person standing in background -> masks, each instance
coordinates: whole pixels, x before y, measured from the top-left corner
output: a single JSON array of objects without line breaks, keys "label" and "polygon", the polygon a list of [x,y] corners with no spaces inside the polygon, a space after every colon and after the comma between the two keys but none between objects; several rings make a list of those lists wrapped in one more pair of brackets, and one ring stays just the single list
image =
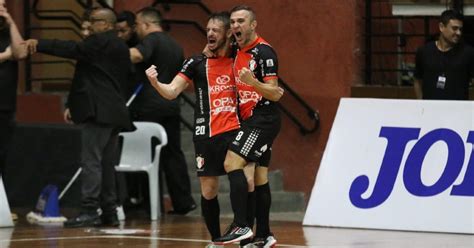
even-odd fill
[{"label": "person standing in background", "polygon": [[[115,166],[117,163],[118,133],[123,130],[132,130],[133,127],[121,88],[129,76],[131,65],[128,47],[123,40],[119,39],[115,31],[116,16],[112,10],[103,8],[93,10],[89,19],[91,24],[90,28],[91,34],[81,42],[62,40],[53,40],[43,39],[26,41],[27,47],[31,53],[39,52],[77,60],[76,66],[64,116],[66,122],[73,123],[82,127],[82,148],[80,164],[82,168],[81,179],[81,213],[74,218],[69,219],[64,223],[64,227],[109,226],[119,226],[116,210],[116,202]],[[102,210],[102,216],[98,214],[99,206]]]},{"label": "person standing in background", "polygon": [[16,60],[25,58],[27,54],[26,50],[22,49],[19,45],[24,41],[18,30],[17,26],[8,12],[5,0],[0,0],[0,175],[4,176],[6,157],[10,146],[14,131],[15,123],[16,101],[17,96],[18,64]]},{"label": "person standing in background", "polygon": [[165,129],[168,136],[168,144],[162,150],[160,163],[164,173],[173,208],[174,209],[168,213],[173,214],[184,215],[193,210],[197,207],[191,193],[191,189],[187,166],[181,146],[180,121],[180,107],[177,100],[168,100],[162,97],[153,87],[148,81],[145,71],[152,65],[156,65],[157,67],[159,81],[163,83],[169,84],[180,69],[184,59],[183,50],[176,41],[163,31],[161,24],[161,14],[154,8],[148,7],[138,11],[136,18],[136,32],[140,40],[139,44],[129,50],[132,63],[136,64],[137,77],[138,83],[143,83],[143,89],[131,106],[132,117],[134,121],[147,121],[161,124]]},{"label": "person standing in background", "polygon": [[418,99],[447,100],[469,100],[469,86],[474,76],[474,49],[462,41],[463,15],[455,10],[446,10],[441,15],[439,22],[439,38],[435,41],[428,43],[417,50],[416,55],[415,84],[415,92]]},{"label": "person standing in background", "polygon": [[134,13],[130,11],[123,11],[117,15],[117,22],[115,26],[116,29],[118,34],[118,37],[122,39],[126,42],[129,47],[133,47],[137,45],[139,41],[139,40],[135,31],[136,25],[135,26],[135,21],[136,17]]}]

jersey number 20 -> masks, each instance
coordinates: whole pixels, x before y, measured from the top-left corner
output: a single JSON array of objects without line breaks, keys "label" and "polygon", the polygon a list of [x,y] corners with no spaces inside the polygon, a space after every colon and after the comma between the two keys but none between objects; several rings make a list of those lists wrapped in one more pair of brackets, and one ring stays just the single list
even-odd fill
[{"label": "jersey number 20", "polygon": [[196,126],[195,136],[196,135],[204,135],[205,133],[205,126]]}]

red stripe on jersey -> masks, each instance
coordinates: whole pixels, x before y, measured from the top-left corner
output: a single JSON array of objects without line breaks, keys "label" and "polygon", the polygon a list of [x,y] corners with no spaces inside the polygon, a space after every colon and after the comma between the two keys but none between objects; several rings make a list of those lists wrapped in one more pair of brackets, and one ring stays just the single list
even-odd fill
[{"label": "red stripe on jersey", "polygon": [[221,133],[239,128],[240,124],[237,114],[237,108],[236,89],[232,66],[234,61],[230,58],[222,57],[221,58],[211,59],[207,59],[207,66],[208,95],[210,111],[209,115],[210,117],[210,137],[214,136]]},{"label": "red stripe on jersey", "polygon": [[184,74],[180,72],[179,71],[178,76],[179,76],[186,80],[187,82],[191,82],[192,80]]},{"label": "red stripe on jersey", "polygon": [[268,76],[263,78],[265,82],[266,81],[274,79],[278,80],[278,77],[276,76]]}]

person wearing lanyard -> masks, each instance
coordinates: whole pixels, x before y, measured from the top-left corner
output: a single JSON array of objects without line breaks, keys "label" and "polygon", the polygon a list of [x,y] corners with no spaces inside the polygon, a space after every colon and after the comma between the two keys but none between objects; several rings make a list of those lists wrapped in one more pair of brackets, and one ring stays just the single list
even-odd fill
[{"label": "person wearing lanyard", "polygon": [[463,25],[463,18],[462,14],[454,10],[446,10],[441,15],[439,23],[440,34],[438,39],[423,46],[418,49],[416,55],[415,84],[415,92],[418,99],[445,100],[469,100],[469,85],[472,79],[474,71],[474,49],[463,42],[461,38]]}]

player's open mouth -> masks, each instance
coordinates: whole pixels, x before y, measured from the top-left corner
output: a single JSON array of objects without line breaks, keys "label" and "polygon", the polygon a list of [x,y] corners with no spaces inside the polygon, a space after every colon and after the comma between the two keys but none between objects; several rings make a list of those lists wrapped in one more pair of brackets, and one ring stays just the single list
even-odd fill
[{"label": "player's open mouth", "polygon": [[241,38],[242,34],[240,31],[239,32],[235,32],[236,39],[237,38]]},{"label": "player's open mouth", "polygon": [[208,39],[208,43],[211,44],[215,44],[216,42],[216,40],[211,38],[212,39]]}]

